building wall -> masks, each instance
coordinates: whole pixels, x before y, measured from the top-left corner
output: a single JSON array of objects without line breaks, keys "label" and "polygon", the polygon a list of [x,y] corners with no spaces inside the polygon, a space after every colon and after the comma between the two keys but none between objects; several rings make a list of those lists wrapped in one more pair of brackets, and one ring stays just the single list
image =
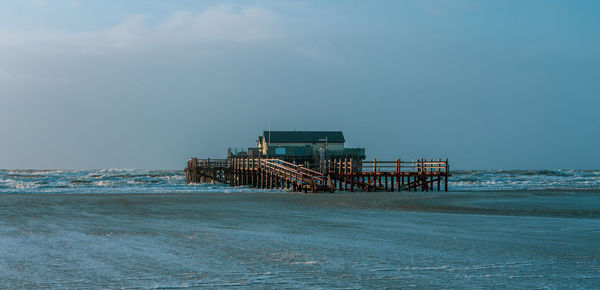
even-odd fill
[{"label": "building wall", "polygon": [[[313,150],[317,151],[321,148],[325,147],[325,143],[272,143],[271,142],[270,147],[291,146],[298,146],[302,147],[307,145],[313,147]],[[343,150],[344,148],[344,143],[328,143],[328,150]],[[267,154],[267,146],[266,142],[263,141],[263,143],[261,147],[262,154],[265,155]]]}]

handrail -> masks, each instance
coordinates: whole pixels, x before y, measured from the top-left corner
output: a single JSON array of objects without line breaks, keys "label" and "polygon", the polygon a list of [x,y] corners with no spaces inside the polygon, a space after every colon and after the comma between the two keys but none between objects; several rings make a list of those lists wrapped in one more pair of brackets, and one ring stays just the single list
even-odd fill
[{"label": "handrail", "polygon": [[270,173],[293,180],[301,185],[304,184],[312,184],[325,185],[327,182],[326,178],[321,172],[315,171],[305,167],[278,159],[273,158],[269,159],[261,159],[245,157],[240,157],[231,159],[231,167],[234,169],[242,169],[246,170],[251,169],[261,169],[270,171]]},{"label": "handrail", "polygon": [[[439,159],[437,161],[420,159],[416,161],[404,161],[400,160],[392,161],[368,160],[362,161],[358,161],[351,159],[331,159],[326,162],[329,173],[368,172],[431,172],[448,173],[449,170],[448,161]],[[325,180],[325,174],[315,170],[279,159],[273,158],[268,159],[246,158],[245,157],[232,159],[201,159],[193,158],[189,161],[196,161],[193,165],[205,167],[221,167],[225,168],[234,166],[241,166],[245,168],[258,168],[264,163],[268,163],[280,165],[278,168],[290,171],[296,171],[307,177],[316,177],[321,180]]]},{"label": "handrail", "polygon": [[[395,161],[386,161],[374,160],[358,161],[348,158],[346,159],[330,159],[321,164],[326,166],[326,170],[331,173],[372,172],[425,173],[444,174],[450,173],[447,159],[430,160],[420,159],[416,161],[403,161],[399,159]],[[199,159],[193,158],[189,161],[191,166],[212,167],[220,167],[224,168],[233,167],[240,167],[257,169],[265,165],[269,165],[272,170],[279,169],[295,176],[301,175],[302,178],[315,178],[322,183],[327,181],[326,175],[318,171],[296,164],[279,159],[273,158],[265,159],[242,157],[231,159]]]},{"label": "handrail", "polygon": [[427,173],[448,173],[449,168],[447,159],[443,160],[439,159],[436,161],[432,159],[428,160],[420,159],[416,161],[403,161],[399,160],[393,161],[381,161],[377,160],[361,161],[356,161],[349,159],[333,159],[328,160],[327,167],[330,173],[366,172],[395,172],[402,173],[406,172]]},{"label": "handrail", "polygon": [[228,159],[214,159],[209,158],[205,159],[196,159],[197,164],[198,166],[213,167],[228,167],[232,164],[231,163]]},{"label": "handrail", "polygon": [[280,159],[265,159],[265,161],[267,161],[276,162],[287,166],[295,169],[296,170],[304,171],[309,174],[322,176],[324,175],[320,172],[301,166],[303,165],[298,165],[293,163],[287,162]]},{"label": "handrail", "polygon": [[282,170],[288,173],[292,177],[298,178],[298,173],[301,179],[317,180],[324,184],[325,180],[323,175],[319,172],[302,167],[292,163],[287,162],[277,159],[262,159],[261,162],[263,162],[265,167],[269,168],[269,169],[273,168],[277,168]]}]

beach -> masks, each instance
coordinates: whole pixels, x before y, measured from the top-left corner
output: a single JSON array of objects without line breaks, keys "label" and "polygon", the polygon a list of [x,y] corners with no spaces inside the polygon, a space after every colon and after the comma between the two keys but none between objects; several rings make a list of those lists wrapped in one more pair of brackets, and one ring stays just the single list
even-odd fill
[{"label": "beach", "polygon": [[600,190],[543,190],[539,191],[435,192],[303,194],[268,192],[125,194],[0,194],[0,285],[7,288],[153,288],[206,287],[229,288],[235,286],[254,288],[465,288],[492,287],[515,288],[592,288],[600,284],[600,207]]},{"label": "beach", "polygon": [[218,1],[136,0],[122,1],[0,1],[0,290],[7,289],[502,289],[600,289],[600,1],[313,1]]}]

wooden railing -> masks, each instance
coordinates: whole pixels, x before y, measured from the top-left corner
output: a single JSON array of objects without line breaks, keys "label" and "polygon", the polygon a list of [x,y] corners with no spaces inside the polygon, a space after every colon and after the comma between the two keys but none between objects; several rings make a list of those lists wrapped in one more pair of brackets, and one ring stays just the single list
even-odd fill
[{"label": "wooden railing", "polygon": [[333,159],[326,162],[327,171],[331,173],[346,174],[353,172],[394,172],[433,173],[442,173],[444,174],[449,172],[448,159],[443,160],[439,159],[437,161],[432,159],[428,160],[424,159],[420,159],[416,161],[401,161],[399,158],[395,161],[380,161],[375,159],[371,161],[357,161],[350,159]]},{"label": "wooden railing", "polygon": [[326,184],[326,177],[320,172],[304,167],[305,166],[295,164],[278,159],[263,159],[261,161],[264,168],[270,169],[276,171],[281,171],[285,174],[288,174],[295,177],[297,179],[301,179],[307,182],[317,182],[321,184]]},{"label": "wooden railing", "polygon": [[231,166],[231,161],[228,159],[214,159],[209,158],[205,159],[197,159],[197,166],[204,167],[223,168],[227,168]]},{"label": "wooden railing", "polygon": [[235,168],[247,170],[252,170],[259,169],[261,164],[260,161],[262,159],[244,157],[241,157],[237,158],[232,158],[231,161],[234,169]]},{"label": "wooden railing", "polygon": [[[321,163],[321,167],[324,172],[347,174],[353,172],[403,172],[426,173],[449,173],[449,167],[447,159],[430,160],[422,159],[415,161],[403,161],[399,159],[395,161],[381,161],[376,159],[367,161],[357,161],[353,159],[332,159]],[[219,159],[201,159],[193,158],[188,161],[188,167],[198,167],[229,168],[234,167],[248,169],[257,169],[266,166],[270,168],[297,173],[301,176],[320,179],[324,179],[324,174],[301,165],[296,164],[277,159],[259,159],[251,158]]]},{"label": "wooden railing", "polygon": [[[303,166],[277,159],[261,159],[249,157],[230,158],[231,168],[234,175],[241,176],[243,180],[241,184],[248,182],[248,174],[259,174],[252,178],[267,178],[257,183],[264,187],[272,188],[274,183],[271,177],[277,177],[276,184],[292,184],[296,190],[309,190],[315,192],[324,188],[328,185],[327,177],[320,172],[307,168]],[[239,182],[234,176],[234,183]]]}]

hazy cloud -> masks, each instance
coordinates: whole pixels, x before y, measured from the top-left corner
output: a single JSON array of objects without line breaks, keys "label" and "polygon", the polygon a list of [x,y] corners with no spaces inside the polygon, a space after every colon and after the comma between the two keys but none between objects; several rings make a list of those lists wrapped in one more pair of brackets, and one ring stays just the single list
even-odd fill
[{"label": "hazy cloud", "polygon": [[199,13],[189,12],[178,12],[170,15],[156,25],[150,25],[149,15],[135,15],[116,25],[104,30],[82,32],[54,31],[42,30],[19,32],[4,31],[0,32],[0,48],[23,48],[31,50],[49,52],[64,51],[89,54],[105,53],[114,50],[136,50],[160,46],[177,46],[185,44],[220,43],[226,42],[239,44],[271,40],[282,36],[280,19],[277,15],[267,9],[255,7],[237,7],[220,5],[205,10]]},{"label": "hazy cloud", "polygon": [[[160,56],[143,56],[149,61],[154,57],[172,56],[175,51],[185,51],[189,56],[203,54],[202,58],[210,58],[210,54],[217,54],[224,49],[241,48],[248,46],[265,48],[275,46],[284,51],[288,50],[290,55],[318,62],[341,64],[342,60],[330,44],[293,35],[299,31],[288,26],[285,18],[264,7],[250,6],[217,5],[199,12],[179,11],[157,20],[148,14],[131,15],[123,21],[105,29],[77,32],[62,30],[52,30],[0,31],[0,78],[6,83],[23,84],[27,82],[58,85],[70,85],[76,71],[65,72],[61,67],[71,62],[76,66],[91,57],[113,57],[124,54],[129,55],[137,55],[144,52],[157,52]],[[16,60],[10,60],[11,56],[17,56]],[[46,64],[37,66],[36,62]],[[57,76],[57,71],[64,71]]]},{"label": "hazy cloud", "polygon": [[[204,52],[213,53],[217,52],[223,47],[254,45],[280,40],[285,37],[283,20],[275,13],[265,8],[250,6],[246,7],[219,5],[197,12],[187,12],[183,11],[170,14],[158,21],[150,15],[133,15],[113,26],[105,29],[80,32],[57,30],[0,31],[0,81],[16,85],[31,84],[70,85],[73,78],[67,73],[77,74],[77,70],[62,68],[71,63],[76,66],[84,60],[91,60],[90,56],[95,57],[113,57],[120,54],[136,55],[148,51],[157,51],[164,57],[182,49],[186,49],[191,54],[195,54],[194,50],[200,49]],[[151,56],[145,56],[146,61],[152,61]]]}]

